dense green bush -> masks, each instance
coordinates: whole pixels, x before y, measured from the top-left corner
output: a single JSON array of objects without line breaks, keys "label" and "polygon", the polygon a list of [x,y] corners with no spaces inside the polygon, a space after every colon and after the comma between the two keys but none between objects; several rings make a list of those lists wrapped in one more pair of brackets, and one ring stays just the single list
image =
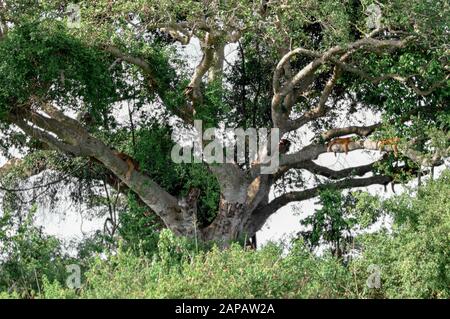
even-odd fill
[{"label": "dense green bush", "polygon": [[[283,256],[283,249],[279,246],[271,244],[258,251],[247,251],[237,244],[222,252],[216,248],[206,252],[195,252],[186,248],[188,244],[173,237],[171,233],[164,231],[160,239],[157,256],[152,259],[142,258],[131,253],[121,251],[106,262],[98,258],[86,275],[85,285],[76,296],[82,298],[269,298],[352,297],[346,292],[351,290],[351,277],[342,265],[332,258],[321,258],[314,256],[300,243],[296,244],[287,256]],[[47,281],[44,288],[46,298],[75,297],[74,293],[70,290],[62,288],[58,282],[51,283]]]},{"label": "dense green bush", "polygon": [[71,264],[70,259],[63,251],[61,242],[57,238],[44,234],[42,228],[32,225],[32,221],[34,210],[28,214],[24,220],[18,221],[16,216],[6,213],[0,217],[0,298],[7,296],[6,292],[12,293],[11,297],[15,297],[30,298],[34,297],[42,292],[43,277],[56,281],[62,281],[66,278],[65,264]]},{"label": "dense green bush", "polygon": [[383,202],[381,208],[393,218],[393,226],[391,230],[383,230],[379,232],[361,237],[361,243],[364,249],[361,257],[354,260],[353,265],[354,269],[366,269],[371,264],[380,266],[382,286],[382,296],[388,298],[450,298],[450,171],[446,171],[438,181],[429,183],[426,187],[420,188],[415,198],[406,193]]},{"label": "dense green bush", "polygon": [[[366,216],[368,209],[372,216],[391,216],[392,226],[372,233],[356,236],[354,256],[345,262],[329,253],[319,256],[312,253],[309,246],[302,240],[297,240],[289,248],[279,244],[269,244],[257,251],[248,250],[235,243],[229,249],[221,251],[217,248],[203,248],[184,238],[176,238],[167,230],[161,231],[154,253],[141,253],[122,244],[116,252],[79,261],[85,270],[82,277],[82,287],[78,289],[66,288],[65,279],[60,270],[65,265],[74,261],[62,258],[59,247],[52,238],[42,236],[35,240],[36,229],[28,228],[6,242],[15,244],[7,260],[0,263],[1,277],[0,298],[32,297],[51,298],[411,298],[450,298],[450,184],[450,172],[446,171],[438,180],[420,188],[415,196],[408,193],[383,201],[376,197],[364,193],[357,196],[359,202],[352,204],[354,216]],[[369,288],[367,283],[375,267],[379,269],[380,287]],[[29,287],[28,289],[10,289],[12,279]],[[16,273],[11,270],[11,261],[15,262]],[[10,277],[10,282],[5,281],[5,269]],[[37,274],[38,281],[32,279],[32,274]],[[3,231],[2,244],[6,237]],[[23,291],[33,292],[24,295]],[[39,289],[35,288],[39,281]]]}]

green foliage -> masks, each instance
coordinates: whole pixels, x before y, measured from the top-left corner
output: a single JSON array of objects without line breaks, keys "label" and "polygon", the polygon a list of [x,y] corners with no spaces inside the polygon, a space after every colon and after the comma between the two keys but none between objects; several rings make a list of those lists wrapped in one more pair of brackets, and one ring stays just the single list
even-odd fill
[{"label": "green foliage", "polygon": [[[256,251],[247,250],[236,244],[225,250],[197,246],[190,240],[176,237],[167,230],[161,232],[153,254],[144,254],[121,245],[116,253],[87,259],[81,288],[76,290],[66,288],[55,266],[62,264],[56,259],[47,260],[48,250],[59,251],[54,244],[41,245],[39,258],[15,260],[21,266],[13,269],[26,269],[33,274],[31,264],[41,275],[40,290],[34,290],[34,297],[51,298],[412,298],[450,298],[450,255],[448,249],[450,245],[450,171],[445,171],[441,178],[420,188],[416,197],[405,194],[383,201],[374,196],[362,193],[356,195],[357,200],[347,208],[362,229],[383,213],[393,218],[392,228],[358,235],[355,242],[359,252],[345,266],[341,260],[328,254],[321,256],[314,255],[302,240],[297,240],[286,253],[285,247],[271,243]],[[339,212],[338,202],[343,200],[337,192],[325,191],[322,196],[324,207],[321,211],[330,214]],[[371,274],[372,265],[379,266],[381,283],[380,288],[369,288],[366,283]],[[17,290],[14,294],[5,293],[7,286],[2,282],[0,298],[10,298],[25,297]],[[14,251],[20,246],[23,252],[23,240],[15,236],[13,241],[18,243]],[[35,233],[28,228],[26,239]],[[26,284],[32,287],[33,283],[31,277]],[[15,282],[20,282],[20,276],[16,273]]]},{"label": "green foliage", "polygon": [[37,227],[33,226],[33,217],[34,213],[30,212],[22,222],[17,226],[17,220],[10,214],[6,213],[0,217],[0,291],[4,292],[7,291],[18,297],[25,298],[30,298],[40,294],[43,284],[43,278],[45,277],[52,281],[63,281],[65,277],[65,263],[69,264],[69,258],[63,253],[61,242],[54,237],[45,235],[42,229]]},{"label": "green foliage", "polygon": [[450,298],[450,292],[450,231],[450,173],[448,169],[438,181],[432,182],[419,190],[416,198],[412,198],[406,193],[382,203],[384,210],[390,213],[393,219],[392,231],[385,230],[372,234],[361,236],[360,241],[364,248],[362,257],[354,260],[354,267],[361,270],[366,269],[370,264],[379,265],[381,269],[382,296],[388,298]]},{"label": "green foliage", "polygon": [[[215,216],[219,199],[219,186],[204,164],[179,165],[170,161],[171,131],[167,126],[151,122],[145,117],[138,119],[133,134],[112,117],[112,104],[120,100],[132,100],[138,110],[150,102],[162,103],[169,112],[161,117],[163,121],[186,105],[184,90],[189,80],[186,62],[179,61],[171,38],[161,32],[161,23],[172,21],[192,23],[198,37],[205,37],[205,31],[197,22],[205,19],[219,30],[235,29],[237,24],[244,27],[237,62],[224,73],[224,86],[217,81],[201,85],[204,101],[196,110],[196,118],[204,120],[204,128],[219,126],[271,127],[270,106],[273,70],[280,57],[280,49],[288,39],[291,48],[301,47],[318,52],[362,38],[371,31],[367,24],[367,7],[377,2],[382,12],[382,24],[386,29],[415,34],[415,43],[394,52],[354,52],[347,62],[375,77],[393,73],[406,78],[402,83],[390,79],[375,84],[346,71],[330,96],[336,106],[354,102],[348,113],[369,109],[382,115],[386,123],[374,138],[401,137],[400,148],[415,138],[415,149],[423,153],[448,148],[450,120],[448,104],[449,84],[445,67],[448,63],[448,1],[398,0],[365,1],[342,0],[287,0],[264,13],[259,10],[260,1],[229,0],[225,1],[119,0],[82,1],[82,26],[78,31],[64,27],[65,3],[57,0],[11,0],[3,14],[12,26],[0,43],[0,128],[7,137],[1,141],[1,148],[35,149],[40,147],[8,126],[8,115],[24,111],[20,105],[36,107],[40,99],[54,100],[67,113],[87,112],[90,116],[80,121],[110,146],[130,154],[140,162],[140,169],[172,194],[181,198],[195,187],[201,190],[198,219],[202,227],[208,225]],[[86,240],[78,248],[79,262],[88,269],[80,292],[64,288],[63,265],[69,259],[62,252],[61,243],[32,225],[31,218],[20,222],[7,213],[0,218],[0,297],[154,297],[404,297],[449,298],[449,173],[440,180],[419,190],[416,199],[405,194],[385,202],[365,193],[349,196],[330,190],[322,192],[320,200],[322,207],[302,222],[311,228],[286,256],[277,245],[269,245],[259,251],[246,251],[236,245],[225,251],[202,249],[188,241],[160,231],[160,222],[130,191],[126,211],[120,214],[119,234],[123,241],[116,255],[100,233]],[[361,255],[344,265],[338,258],[347,252],[352,230],[368,228],[382,215],[393,217],[392,229],[358,236],[355,245]],[[311,94],[305,94],[294,107],[296,116],[315,105],[332,68],[324,64],[311,86]],[[15,186],[21,176],[45,158],[59,171],[67,171],[65,159],[53,162],[47,153],[34,153],[28,157],[20,170],[1,180]],[[148,64],[150,72],[119,62],[102,50],[110,44]],[[381,265],[383,286],[375,291],[365,287],[369,265]],[[332,107],[325,119],[311,122],[314,133],[332,127],[342,107]],[[377,170],[405,182],[413,174],[398,175],[394,167],[400,161],[390,156]],[[299,54],[289,62],[295,72],[312,61],[312,57]],[[87,167],[76,177],[85,180],[111,173],[102,168],[94,172]],[[413,84],[425,91],[436,82],[443,82],[442,86],[426,96],[419,96],[407,86]],[[332,256],[317,257],[309,250],[331,244]],[[10,193],[8,211],[18,212],[19,199]],[[104,204],[107,200],[96,198],[95,205]],[[70,164],[83,164],[83,160],[77,159]],[[401,158],[413,170],[415,165]],[[102,253],[106,258],[92,257]]]},{"label": "green foliage", "polygon": [[14,28],[0,44],[0,109],[3,113],[9,110],[12,103],[18,105],[41,99],[53,99],[63,105],[69,105],[73,109],[80,108],[78,99],[82,98],[88,108],[94,116],[99,117],[113,100],[116,95],[115,84],[107,63],[109,57],[94,48],[86,46],[83,42],[69,35],[63,25],[56,21],[44,21],[38,22],[31,22]]},{"label": "green foliage", "polygon": [[123,241],[121,246],[125,249],[131,249],[136,252],[144,254],[152,254],[157,250],[158,236],[158,231],[162,226],[156,215],[157,214],[149,214],[148,208],[139,203],[135,195],[130,194],[128,197],[128,206],[127,211],[120,214],[119,217],[119,226],[118,231]]},{"label": "green foliage", "polygon": [[195,116],[195,119],[202,120],[202,124],[204,129],[210,128],[214,128],[218,127],[221,121],[226,120],[231,109],[230,105],[227,102],[223,97],[227,91],[222,87],[222,80],[217,80],[214,82],[209,83],[207,87],[205,88],[204,99],[202,104]]},{"label": "green foliage", "polygon": [[[217,214],[220,192],[217,180],[204,164],[175,164],[171,158],[171,151],[174,144],[171,138],[172,130],[168,125],[162,124],[152,120],[142,122],[142,127],[136,130],[133,139],[130,132],[126,130],[119,131],[114,135],[109,137],[119,149],[132,156],[139,162],[140,170],[146,174],[154,181],[164,188],[170,193],[180,198],[187,195],[192,188],[200,189],[200,197],[197,204],[197,217],[200,226],[207,226]],[[127,199],[127,208],[120,212],[118,233],[123,241],[123,247],[144,254],[151,254],[155,251],[159,237],[158,233],[164,226],[158,217],[133,193],[129,191]]]},{"label": "green foliage", "polygon": [[[171,150],[175,143],[171,138],[172,132],[170,127],[152,121],[145,123],[145,127],[136,131],[136,143],[134,151],[128,151],[139,161],[141,170],[170,193],[179,197],[186,196],[191,188],[196,188],[200,189],[200,196],[198,204],[198,221],[202,224],[208,224],[216,216],[219,199],[220,191],[218,183],[215,177],[210,172],[205,164],[177,164],[172,161],[171,156]],[[128,145],[129,149],[133,149],[133,145]]]},{"label": "green foliage", "polygon": [[21,297],[16,293],[10,293],[4,292],[0,292],[0,300],[5,299],[18,299]]},{"label": "green foliage", "polygon": [[298,232],[312,252],[322,246],[329,246],[330,253],[339,259],[344,257],[350,251],[353,238],[353,232],[358,221],[353,212],[355,204],[355,198],[352,194],[344,195],[339,191],[332,189],[326,189],[320,192],[318,204],[322,206],[312,214],[301,221],[302,226],[307,226],[308,230]]},{"label": "green foliage", "polygon": [[[194,253],[186,242],[171,236],[161,238],[159,246],[159,255],[151,260],[137,256],[129,252],[120,251],[116,256],[110,256],[107,263],[98,258],[86,276],[86,283],[77,297],[84,298],[252,298],[339,297],[345,295],[345,288],[350,279],[341,265],[332,259],[321,260],[309,253],[299,244],[284,258],[281,247],[272,244],[257,252],[245,251],[240,245],[234,245],[229,249],[224,251],[214,248],[210,251]],[[66,296],[68,292],[57,284],[50,283],[44,287],[46,298]]]},{"label": "green foliage", "polygon": [[[440,179],[420,189],[416,198],[404,194],[383,202],[376,197],[362,193],[357,196],[357,204],[351,205],[354,216],[361,220],[363,226],[373,222],[374,215],[385,213],[393,217],[392,230],[381,229],[374,233],[359,235],[356,241],[361,254],[350,260],[346,266],[338,259],[328,254],[321,257],[313,255],[303,241],[298,240],[286,255],[282,246],[270,244],[257,251],[248,251],[237,245],[222,251],[216,248],[197,251],[187,240],[174,237],[171,233],[164,231],[158,244],[158,251],[153,258],[143,257],[121,250],[106,261],[99,258],[92,264],[86,275],[86,282],[75,297],[82,298],[413,298],[450,298],[450,255],[448,249],[450,242],[450,175],[447,170]],[[72,292],[55,283],[47,282],[44,288],[46,298],[74,296]],[[371,274],[371,264],[380,267],[381,287],[369,288],[366,283]],[[327,201],[339,202],[338,194],[328,191],[322,197],[327,211],[340,209]]]},{"label": "green foliage", "polygon": [[229,126],[238,127],[246,129],[250,127],[272,127],[272,120],[270,111],[272,87],[272,77],[263,75],[270,75],[276,62],[276,57],[272,49],[266,46],[261,39],[252,35],[247,35],[240,41],[237,62],[230,68],[230,72],[225,75],[225,79],[234,88],[226,93],[225,98],[231,109],[226,118],[226,122]]}]

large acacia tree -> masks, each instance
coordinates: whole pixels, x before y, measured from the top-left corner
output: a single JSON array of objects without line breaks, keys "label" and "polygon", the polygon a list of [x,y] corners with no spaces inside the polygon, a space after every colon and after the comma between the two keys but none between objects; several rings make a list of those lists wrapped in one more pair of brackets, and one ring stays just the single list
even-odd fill
[{"label": "large acacia tree", "polygon": [[[176,234],[210,240],[226,241],[254,235],[277,210],[290,203],[315,198],[323,187],[342,189],[400,182],[401,178],[440,165],[449,153],[448,64],[449,4],[445,1],[361,1],[271,0],[267,1],[237,0],[117,0],[79,1],[82,21],[78,27],[67,28],[67,1],[0,0],[0,116],[5,154],[15,145],[26,155],[23,159],[12,158],[0,171],[3,180],[9,171],[31,157],[32,167],[15,176],[28,177],[49,168],[80,178],[100,179],[120,194],[134,194],[138,203]],[[175,117],[177,126],[192,126],[194,119],[202,120],[205,128],[223,125],[230,127],[279,128],[283,136],[292,140],[295,148],[280,153],[280,166],[274,174],[262,174],[259,161],[231,164],[202,164],[195,169],[176,166],[170,161],[170,129],[167,123]],[[352,139],[348,146],[348,152],[366,150],[379,153],[379,159],[367,165],[335,170],[317,164],[316,159],[327,150],[327,143],[332,139],[350,135]],[[192,69],[179,53],[186,44],[198,42],[201,58]],[[80,161],[88,162],[88,173],[52,163],[53,156],[63,157],[65,163]],[[379,145],[378,139],[400,137],[398,158],[393,153],[393,144]],[[126,151],[141,168],[129,171],[129,165],[116,151]],[[131,115],[126,126],[112,115],[117,111]],[[303,182],[308,172],[317,177],[317,185],[310,187]],[[295,138],[300,131],[314,136],[309,142]],[[237,52],[231,62],[225,53],[231,46]],[[130,100],[141,111],[139,116],[129,110]],[[345,153],[343,145],[335,144],[331,151]],[[269,193],[276,187],[278,196],[269,202]],[[338,125],[344,116],[352,126]],[[191,183],[195,174],[198,186]]]}]

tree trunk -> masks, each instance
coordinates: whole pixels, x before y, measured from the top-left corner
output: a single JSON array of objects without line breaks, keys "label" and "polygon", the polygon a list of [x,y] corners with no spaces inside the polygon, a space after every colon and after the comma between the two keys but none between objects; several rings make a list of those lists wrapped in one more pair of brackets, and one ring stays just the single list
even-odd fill
[{"label": "tree trunk", "polygon": [[219,212],[212,224],[202,230],[203,241],[217,241],[225,244],[238,239],[245,237],[244,221],[246,216],[248,216],[248,211],[245,203],[231,203],[222,199],[219,206]]},{"label": "tree trunk", "polygon": [[[261,221],[261,217],[258,213],[259,207],[265,206],[268,201],[268,195],[270,190],[268,178],[257,177],[251,182],[241,180],[241,183],[234,184],[234,190],[226,189],[222,192],[217,215],[212,223],[198,232],[200,238],[204,241],[213,241],[217,242],[224,247],[227,247],[230,242],[239,240],[244,242],[255,236],[256,232],[262,227],[267,218]],[[231,184],[229,180],[223,179],[221,181],[228,186]]]}]

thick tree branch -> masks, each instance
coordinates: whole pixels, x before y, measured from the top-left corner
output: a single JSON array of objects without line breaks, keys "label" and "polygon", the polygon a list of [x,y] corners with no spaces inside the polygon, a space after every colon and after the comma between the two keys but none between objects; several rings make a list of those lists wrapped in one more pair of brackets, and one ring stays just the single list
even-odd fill
[{"label": "thick tree branch", "polygon": [[308,111],[299,118],[293,121],[289,121],[287,126],[287,130],[290,131],[297,129],[301,127],[307,123],[322,116],[326,113],[326,104],[333,89],[337,81],[341,74],[341,71],[339,67],[335,67],[333,73],[328,81],[325,86],[319,99],[318,105],[312,110]]},{"label": "thick tree branch", "polygon": [[298,168],[307,170],[312,173],[323,176],[330,179],[334,180],[351,177],[352,176],[362,176],[369,172],[371,172],[379,161],[374,162],[366,165],[351,167],[340,170],[334,170],[327,167],[323,166],[317,164],[312,161],[305,161],[292,168]]},{"label": "thick tree branch", "polygon": [[160,27],[160,31],[168,33],[171,36],[178,41],[183,45],[187,45],[190,41],[192,36],[192,32],[189,32],[188,29],[187,23],[180,22],[182,23],[170,23],[163,25]]},{"label": "thick tree branch", "polygon": [[[280,168],[284,169],[298,166],[301,163],[316,159],[319,155],[327,152],[327,146],[324,144],[310,144],[294,154],[280,154]],[[398,147],[399,153],[409,158],[418,164],[424,166],[434,166],[440,163],[442,160],[450,155],[450,148],[443,150],[438,150],[431,156],[427,156],[411,149],[410,145],[400,145]],[[380,147],[379,141],[365,140],[359,140],[348,143],[348,149],[346,150],[343,145],[337,144],[333,145],[332,152],[339,153],[350,152],[356,150],[367,150],[393,152],[394,150],[393,145],[383,145]]]},{"label": "thick tree branch", "polygon": [[29,124],[21,118],[16,116],[10,115],[10,120],[29,136],[42,142],[48,145],[51,149],[60,151],[77,156],[81,156],[80,148],[65,143],[59,140],[54,136],[48,133],[41,129]]},{"label": "thick tree branch", "polygon": [[153,71],[151,67],[144,59],[130,55],[122,51],[118,48],[110,45],[105,47],[105,50],[115,57],[127,62],[133,65],[137,66],[143,70],[143,71],[154,79],[156,79],[157,78],[153,76]]},{"label": "thick tree branch", "polygon": [[[105,47],[105,51],[109,52],[113,56],[130,64],[136,66],[141,69],[146,77],[148,83],[148,87],[152,90],[156,91],[164,102],[165,92],[162,88],[158,87],[158,82],[152,68],[145,59],[131,55],[122,51],[118,48],[110,45]],[[191,123],[192,116],[188,116],[187,106],[178,110],[173,110],[175,114],[185,121],[187,123]]]},{"label": "thick tree branch", "polygon": [[[297,128],[315,118],[322,116],[324,112],[325,104],[334,86],[339,73],[340,68],[344,69],[345,62],[349,55],[359,49],[363,48],[369,51],[378,51],[386,48],[393,49],[403,48],[413,37],[408,37],[402,40],[380,40],[368,37],[343,46],[335,46],[331,48],[323,53],[319,53],[314,51],[302,48],[298,48],[291,51],[281,58],[273,74],[273,87],[274,93],[271,104],[272,114],[272,118],[275,126],[281,128],[286,132]],[[314,110],[309,112],[293,123],[288,121],[286,114],[283,114],[281,106],[285,96],[292,93],[299,84],[302,88],[306,88],[314,77],[314,75],[318,68],[329,61],[334,63],[339,67],[335,72],[327,84],[323,92],[318,105]],[[315,59],[293,76],[283,85],[280,84],[285,65],[297,54],[302,54]],[[339,58],[335,58],[336,55],[343,55]]]},{"label": "thick tree branch", "polygon": [[213,65],[214,59],[216,53],[215,44],[215,40],[212,34],[207,33],[203,42],[203,56],[201,61],[196,67],[189,83],[185,92],[185,94],[191,101],[194,105],[202,103],[201,85],[203,77],[210,69]]},{"label": "thick tree branch", "polygon": [[431,154],[424,154],[420,152],[414,150],[410,148],[406,148],[402,151],[403,155],[409,158],[414,162],[419,165],[427,167],[431,167],[436,166],[442,164],[444,159],[450,157],[450,146],[445,149],[439,149],[435,151]]},{"label": "thick tree branch", "polygon": [[355,134],[362,137],[366,137],[373,133],[375,130],[381,126],[381,123],[377,123],[369,126],[352,126],[341,128],[334,128],[322,133],[320,136],[323,141],[327,141],[333,138],[351,134]]},{"label": "thick tree branch", "polygon": [[374,84],[379,84],[379,83],[389,79],[398,81],[413,90],[417,95],[424,96],[430,95],[432,93],[438,88],[439,88],[446,84],[450,76],[448,75],[443,79],[434,83],[427,89],[422,89],[414,83],[412,79],[415,76],[413,75],[405,77],[398,74],[387,74],[379,76],[372,76],[367,72],[356,66],[345,63],[336,59],[330,58],[330,61],[335,64],[342,68],[344,71],[355,74],[360,77]]},{"label": "thick tree branch", "polygon": [[152,90],[156,91],[163,99],[165,93],[162,88],[159,87],[157,77],[154,73],[152,66],[144,59],[136,56],[134,56],[124,52],[120,49],[111,45],[109,45],[104,48],[105,51],[109,53],[113,56],[130,64],[136,66],[142,70],[148,83],[148,87]]},{"label": "thick tree branch", "polygon": [[[371,38],[365,38],[349,44],[346,46],[336,46],[331,48],[324,53],[320,53],[302,48],[295,49],[286,54],[279,62],[274,73],[273,80],[274,94],[281,93],[283,96],[293,89],[297,84],[323,64],[330,60],[337,63],[338,60],[332,57],[336,55],[354,51],[361,48],[365,48],[368,50],[379,50],[385,48],[394,48],[396,49],[404,47],[413,37],[408,37],[403,40],[379,40]],[[279,84],[280,75],[284,65],[295,55],[302,54],[316,58],[301,70],[289,81],[282,87]]]},{"label": "thick tree branch", "polygon": [[334,180],[356,176],[362,176],[367,173],[372,171],[376,164],[381,162],[384,158],[377,161],[366,165],[351,167],[339,170],[334,170],[317,164],[311,160],[300,162],[290,166],[281,166],[277,173],[273,175],[274,182],[283,176],[291,169],[304,169],[314,174],[320,175],[330,179]]},{"label": "thick tree branch", "polygon": [[327,187],[331,187],[337,189],[343,189],[361,187],[366,187],[371,185],[378,184],[384,185],[392,181],[392,177],[388,176],[382,176],[379,175],[375,176],[364,178],[347,179],[342,181],[337,182],[319,186],[309,189],[301,191],[287,193],[280,196],[276,198],[268,204],[270,210],[274,212],[289,203],[296,201],[303,201],[317,196],[321,190]]},{"label": "thick tree branch", "polygon": [[320,191],[328,187],[332,187],[336,189],[343,189],[361,187],[365,187],[376,184],[386,185],[393,180],[391,176],[372,176],[372,177],[352,179],[348,179],[337,182],[319,186],[309,189],[301,191],[287,193],[280,196],[271,201],[269,204],[253,212],[251,230],[255,232],[260,230],[269,217],[281,208],[289,203],[307,200],[315,197],[319,195]]},{"label": "thick tree branch", "polygon": [[[187,224],[191,222],[189,218],[185,218],[183,211],[179,206],[176,198],[169,194],[147,176],[135,169],[130,170],[129,165],[114,153],[114,151],[107,146],[101,141],[92,136],[78,123],[58,110],[51,106],[44,106],[43,108],[56,118],[47,118],[37,113],[30,111],[26,112],[29,121],[33,123],[35,126],[29,124],[19,116],[15,116],[11,115],[10,120],[30,136],[35,138],[49,145],[50,147],[63,152],[79,156],[94,158],[100,162],[118,177],[131,189],[164,221],[164,223],[176,233],[181,234],[186,230],[182,227],[192,227],[192,225],[180,224],[179,221],[185,219]],[[173,226],[178,224],[178,228]],[[51,134],[52,132],[56,137]]]}]

